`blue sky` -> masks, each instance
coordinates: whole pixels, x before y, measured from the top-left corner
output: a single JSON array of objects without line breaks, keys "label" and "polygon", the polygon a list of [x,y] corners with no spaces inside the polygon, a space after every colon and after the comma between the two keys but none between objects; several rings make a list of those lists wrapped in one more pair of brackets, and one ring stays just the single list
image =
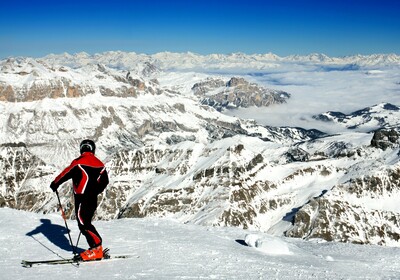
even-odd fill
[{"label": "blue sky", "polygon": [[340,56],[357,54],[390,53],[400,54],[400,0],[337,0],[333,1],[313,0],[240,1],[236,0],[192,1],[171,0],[167,1],[156,0],[136,1],[121,0],[105,1],[101,0],[87,1],[44,1],[36,0],[26,1],[14,0],[0,2],[0,59],[10,56],[26,56],[39,57],[52,53],[56,54],[66,52],[73,54],[82,51],[92,54],[107,51],[125,51],[150,54],[164,51],[177,52],[192,52],[201,54],[242,52],[247,54],[271,52],[281,56],[296,54],[324,53],[330,56]]}]

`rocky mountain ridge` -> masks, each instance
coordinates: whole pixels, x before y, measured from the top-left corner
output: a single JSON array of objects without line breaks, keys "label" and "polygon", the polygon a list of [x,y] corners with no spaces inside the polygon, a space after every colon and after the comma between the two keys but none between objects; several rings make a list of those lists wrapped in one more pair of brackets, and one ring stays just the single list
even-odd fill
[{"label": "rocky mountain ridge", "polygon": [[104,96],[117,96],[124,97],[135,96],[142,92],[154,94],[158,94],[153,82],[150,80],[146,82],[142,78],[133,75],[128,71],[119,71],[112,69],[100,64],[92,65],[87,65],[78,69],[74,69],[64,66],[55,67],[49,65],[43,61],[31,59],[9,59],[0,63],[1,70],[0,83],[0,91],[1,95],[0,100],[11,102],[23,102],[39,100],[46,98],[59,98],[63,97],[72,98],[81,97],[93,94],[97,92]]},{"label": "rocky mountain ridge", "polygon": [[382,103],[369,107],[347,114],[340,112],[328,112],[314,116],[313,117],[314,119],[326,122],[332,122],[343,126],[349,129],[355,129],[374,130],[378,128],[387,128],[393,126],[398,126],[399,124],[398,120],[400,119],[400,107],[389,103]]},{"label": "rocky mountain ridge", "polygon": [[246,108],[254,106],[257,107],[266,107],[275,104],[285,103],[288,98],[290,98],[290,94],[283,91],[274,90],[261,87],[254,83],[250,83],[243,78],[236,77],[232,77],[228,82],[223,81],[225,80],[209,78],[205,81],[193,84],[192,90],[196,96],[197,96],[201,99],[201,103],[213,107],[219,111],[225,109]]}]

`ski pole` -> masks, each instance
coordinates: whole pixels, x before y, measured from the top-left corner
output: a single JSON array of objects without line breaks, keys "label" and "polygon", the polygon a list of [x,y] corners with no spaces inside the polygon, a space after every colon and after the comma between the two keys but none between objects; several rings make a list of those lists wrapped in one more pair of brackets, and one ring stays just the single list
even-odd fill
[{"label": "ski pole", "polygon": [[55,192],[57,196],[59,204],[59,209],[60,207],[61,214],[64,220],[67,231],[69,238],[70,243],[74,256],[77,255],[75,248],[74,248],[70,233],[67,223],[65,213],[62,207],[59,195],[57,189]]},{"label": "ski pole", "polygon": [[79,242],[81,235],[81,231],[78,236],[78,237],[75,248],[77,249],[78,247]]}]

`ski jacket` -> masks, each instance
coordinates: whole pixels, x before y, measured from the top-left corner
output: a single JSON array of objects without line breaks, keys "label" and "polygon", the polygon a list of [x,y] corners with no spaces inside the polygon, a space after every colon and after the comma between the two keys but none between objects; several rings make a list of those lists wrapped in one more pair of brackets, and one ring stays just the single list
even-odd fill
[{"label": "ski jacket", "polygon": [[72,163],[66,168],[57,176],[53,182],[57,188],[63,183],[72,178],[74,194],[77,195],[96,195],[96,196],[102,192],[108,184],[109,182],[107,171],[104,165],[93,153],[89,152],[84,152],[81,156],[72,161]]}]

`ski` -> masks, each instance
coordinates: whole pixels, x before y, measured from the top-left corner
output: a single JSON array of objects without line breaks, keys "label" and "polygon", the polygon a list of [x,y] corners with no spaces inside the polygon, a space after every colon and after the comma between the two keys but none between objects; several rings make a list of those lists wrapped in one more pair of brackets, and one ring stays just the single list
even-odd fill
[{"label": "ski", "polygon": [[71,258],[64,259],[44,260],[32,261],[22,260],[21,263],[22,266],[28,268],[38,265],[53,265],[70,264],[79,265],[82,263],[88,263],[104,261],[119,259],[121,259],[134,258],[134,257],[138,258],[140,256],[134,255],[118,255],[112,256],[108,254],[109,250],[107,247],[104,251],[104,257],[101,259],[88,261],[84,261],[75,257]]},{"label": "ski", "polygon": [[35,265],[48,265],[67,264],[75,264],[79,265],[80,261],[75,259],[76,258],[69,258],[71,259],[66,259],[48,260],[31,261],[23,260],[21,261],[21,265],[26,268],[31,267]]}]

